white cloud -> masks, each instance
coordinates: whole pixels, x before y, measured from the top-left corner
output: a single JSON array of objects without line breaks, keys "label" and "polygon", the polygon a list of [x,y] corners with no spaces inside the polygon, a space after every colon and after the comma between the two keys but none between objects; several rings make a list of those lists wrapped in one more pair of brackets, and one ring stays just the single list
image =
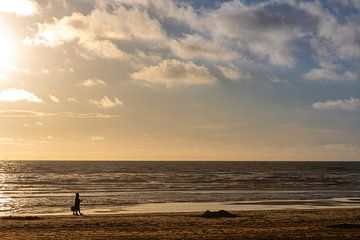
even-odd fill
[{"label": "white cloud", "polygon": [[318,146],[321,150],[327,150],[344,151],[351,151],[358,150],[358,147],[350,144],[338,143],[334,143],[336,144],[326,144]]},{"label": "white cloud", "polygon": [[359,79],[359,75],[356,73],[348,71],[346,71],[342,74],[339,74],[332,70],[324,68],[314,68],[309,72],[304,75],[304,78],[308,80],[323,81],[321,80],[336,81],[353,81]]},{"label": "white cloud", "polygon": [[75,69],[71,67],[60,67],[56,70],[59,72],[66,72],[71,73],[75,72]]},{"label": "white cloud", "polygon": [[102,136],[92,136],[91,139],[93,141],[103,141],[106,139]]},{"label": "white cloud", "polygon": [[[248,69],[249,73],[259,70],[259,74],[270,74],[270,68],[264,67],[264,63],[286,67],[297,67],[297,57],[302,58],[303,54],[295,54],[301,52],[320,60],[319,67],[302,74],[306,80],[327,80],[334,81],[359,79],[359,74],[351,70],[352,65],[344,69],[340,60],[352,60],[360,57],[360,46],[358,42],[360,30],[356,13],[342,18],[327,10],[321,1],[270,1],[252,2],[237,0],[219,2],[211,8],[194,9],[190,1],[154,0],[117,0],[113,1],[91,1],[93,9],[87,12],[75,12],[63,17],[58,17],[47,22],[39,23],[34,35],[25,40],[30,44],[55,47],[70,43],[67,47],[76,47],[75,53],[89,60],[98,58],[126,60],[129,65],[135,69],[132,77],[147,83],[171,86],[179,84],[206,84],[214,82],[214,78],[206,83],[195,81],[186,82],[178,80],[173,81],[156,76],[145,75],[145,71],[154,70],[170,58],[182,59],[182,61],[192,60],[198,67],[205,63],[216,77],[234,80],[245,77],[238,69]],[[233,66],[232,69],[220,69],[216,66]]]},{"label": "white cloud", "polygon": [[224,77],[231,80],[242,80],[242,79],[247,77],[243,74],[237,69],[233,67],[222,66],[218,66],[218,68]]},{"label": "white cloud", "polygon": [[48,69],[42,68],[41,71],[43,74],[48,74],[46,75],[50,74],[50,71]]},{"label": "white cloud", "polygon": [[276,76],[268,76],[269,79],[271,83],[276,84],[288,84],[289,82],[289,80],[283,79]]},{"label": "white cloud", "polygon": [[321,68],[314,68],[309,72],[304,75],[305,79],[310,80],[328,80],[337,81],[341,80],[341,76],[339,75],[335,72],[327,69]]},{"label": "white cloud", "polygon": [[81,55],[86,58],[91,60],[92,58],[113,59],[125,59],[127,56],[127,54],[118,49],[116,45],[110,41],[108,40],[80,40],[79,44],[86,52]]},{"label": "white cloud", "polygon": [[7,137],[0,137],[0,145],[11,145],[15,144],[15,139]]},{"label": "white cloud", "polygon": [[67,42],[71,42],[76,41],[78,45],[84,53],[81,55],[87,58],[92,58],[96,57],[100,58],[119,59],[126,58],[127,54],[119,49],[112,40],[130,40],[135,39],[143,41],[147,41],[151,40],[158,41],[164,41],[166,38],[159,22],[155,19],[150,17],[147,12],[142,9],[134,8],[128,8],[122,5],[112,5],[113,9],[111,12],[105,9],[106,7],[99,3],[97,7],[88,15],[83,15],[82,13],[76,12],[70,16],[66,16],[60,19],[54,18],[54,23],[46,23],[38,24],[38,31],[34,38],[27,37],[24,42],[25,44],[42,45],[53,47],[61,46]]},{"label": "white cloud", "polygon": [[41,99],[34,94],[25,90],[21,89],[13,88],[10,88],[0,91],[0,101],[9,102],[27,101],[28,102],[41,103],[42,101]]},{"label": "white cloud", "polygon": [[196,11],[190,4],[184,1],[162,0],[152,0],[148,1],[140,0],[120,0],[117,2],[121,2],[127,5],[131,5],[136,6],[141,9],[148,9],[150,13],[156,15],[159,19],[163,20],[168,20],[180,24],[184,25],[184,24],[188,25],[193,28],[201,28],[202,24]]},{"label": "white cloud", "polygon": [[81,85],[85,87],[89,87],[102,86],[107,85],[105,81],[104,81],[100,79],[94,78],[92,79],[87,79],[82,82]]},{"label": "white cloud", "polygon": [[198,35],[186,35],[186,37],[178,40],[171,40],[170,47],[174,54],[184,59],[194,59],[215,60],[231,60],[239,57],[239,53],[231,49],[229,49],[219,43],[213,42],[202,37]]},{"label": "white cloud", "polygon": [[30,75],[31,74],[31,70],[28,68],[19,68],[15,66],[13,66],[11,70],[12,72],[24,74]]},{"label": "white cloud", "polygon": [[344,76],[346,80],[355,81],[355,80],[359,80],[360,78],[359,74],[354,72],[349,71],[345,71]]},{"label": "white cloud", "polygon": [[76,18],[83,15],[79,13],[75,13],[69,17],[67,16],[60,20],[54,18],[54,23],[48,23],[38,24],[38,31],[34,38],[27,37],[24,41],[25,45],[32,45],[30,44],[39,45],[44,45],[50,47],[55,47],[60,46],[67,42],[73,41],[81,37],[82,32],[75,29],[71,27],[69,23],[72,18]]},{"label": "white cloud", "polygon": [[29,124],[31,123],[26,123],[22,125],[25,127],[29,127],[35,125],[39,127],[43,126],[43,123],[41,122],[36,121],[36,122]]},{"label": "white cloud", "polygon": [[334,70],[338,70],[340,69],[340,65],[327,60],[323,59],[320,58],[319,64],[321,68],[336,71]]},{"label": "white cloud", "polygon": [[311,44],[317,53],[319,55],[327,59],[336,59],[334,60],[342,59],[349,60],[360,57],[360,47],[358,43],[358,39],[360,32],[360,27],[358,23],[358,17],[346,17],[341,23],[338,18],[325,8],[318,2],[312,3],[303,3],[299,4],[300,8],[308,12],[319,19],[319,24],[317,30],[317,35],[311,39]]},{"label": "white cloud", "polygon": [[43,137],[36,139],[25,139],[20,137],[16,138],[6,137],[0,137],[0,145],[14,145],[31,146],[35,146],[39,144],[39,143],[43,143],[48,141],[52,139],[48,137]]},{"label": "white cloud", "polygon": [[35,2],[37,1],[29,0],[1,0],[0,3],[0,12],[7,13],[14,13],[20,16],[29,16],[34,14],[38,12],[39,5]]},{"label": "white cloud", "polygon": [[69,102],[79,103],[79,100],[75,99],[76,98],[69,97],[69,99],[68,97],[66,101]]},{"label": "white cloud", "polygon": [[313,103],[312,107],[315,109],[324,110],[341,110],[356,111],[360,110],[360,99],[358,98],[349,98],[351,99],[339,100],[330,100],[323,102],[319,102]]},{"label": "white cloud", "polygon": [[57,97],[53,95],[49,95],[50,100],[54,102],[59,103],[60,101]]},{"label": "white cloud", "polygon": [[12,109],[8,110],[0,110],[0,118],[34,118],[55,117],[66,117],[70,118],[89,119],[108,119],[120,117],[119,115],[114,115],[98,113],[86,113],[64,112],[42,112],[26,110]]},{"label": "white cloud", "polygon": [[100,108],[111,108],[119,106],[123,106],[125,104],[117,98],[115,96],[113,100],[112,101],[109,97],[105,96],[102,99],[98,100],[89,100],[90,103],[95,105]]},{"label": "white cloud", "polygon": [[[295,51],[302,50],[317,54],[325,59],[352,59],[360,57],[360,47],[358,43],[360,28],[357,15],[350,14],[344,18],[337,17],[332,11],[328,11],[320,1],[295,1],[291,0],[283,1],[276,0],[247,3],[239,0],[220,2],[212,8],[200,9],[194,9],[189,1],[155,0],[117,0],[115,1],[91,1],[95,6],[91,12],[87,14],[75,12],[70,15],[48,22],[38,24],[38,30],[35,36],[27,38],[26,43],[36,45],[40,44],[53,47],[62,45],[69,42],[73,42],[77,44],[79,54],[87,59],[99,58],[128,60],[132,57],[130,53],[140,49],[159,48],[164,57],[169,49],[172,54],[183,59],[191,59],[221,62],[248,58],[252,60],[265,59],[269,64],[291,67],[295,66],[296,58]],[[121,43],[131,41],[131,46]],[[176,39],[172,36],[184,36]]]},{"label": "white cloud", "polygon": [[184,62],[173,59],[168,60],[164,60],[157,66],[152,66],[144,68],[138,72],[131,74],[131,77],[137,80],[145,81],[145,82],[153,84],[160,84],[165,85],[168,87],[172,87],[176,85],[205,85],[212,84],[216,81],[214,77],[210,74],[207,68],[203,66],[199,66],[190,61]]}]

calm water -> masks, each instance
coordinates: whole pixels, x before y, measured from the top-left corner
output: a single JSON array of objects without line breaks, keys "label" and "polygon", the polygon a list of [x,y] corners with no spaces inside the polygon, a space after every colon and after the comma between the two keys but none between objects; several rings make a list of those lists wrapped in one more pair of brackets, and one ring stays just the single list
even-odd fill
[{"label": "calm water", "polygon": [[243,209],[247,206],[264,206],[269,209],[273,206],[283,205],[287,208],[298,206],[360,207],[360,162],[122,162],[100,162],[40,161],[18,162],[0,162],[0,215],[19,214],[60,213],[69,212],[69,208],[73,203],[74,193],[78,191],[83,199],[82,207],[84,212],[101,213],[115,213],[130,211],[160,211],[164,209],[177,211],[176,206],[189,211],[202,209],[213,204],[222,204]]}]

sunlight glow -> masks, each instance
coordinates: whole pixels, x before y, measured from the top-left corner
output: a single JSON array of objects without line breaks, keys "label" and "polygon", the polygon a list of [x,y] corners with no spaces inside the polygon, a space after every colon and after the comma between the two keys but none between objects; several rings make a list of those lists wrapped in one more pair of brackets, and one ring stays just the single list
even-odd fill
[{"label": "sunlight glow", "polygon": [[28,16],[32,15],[37,12],[38,6],[36,2],[31,0],[1,0],[0,3],[0,12],[10,13],[14,13],[18,15],[24,16]]},{"label": "sunlight glow", "polygon": [[4,75],[5,75],[5,73],[11,70],[14,58],[15,52],[15,46],[10,36],[4,27],[0,22],[0,77]]},{"label": "sunlight glow", "polygon": [[40,103],[43,101],[42,100],[32,93],[22,89],[10,88],[8,89],[2,90],[0,93],[0,101],[11,102],[24,101],[31,102]]}]

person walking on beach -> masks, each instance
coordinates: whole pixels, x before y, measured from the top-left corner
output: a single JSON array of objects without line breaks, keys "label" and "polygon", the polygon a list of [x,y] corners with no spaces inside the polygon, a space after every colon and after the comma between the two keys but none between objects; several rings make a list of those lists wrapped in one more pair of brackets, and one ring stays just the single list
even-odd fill
[{"label": "person walking on beach", "polygon": [[[82,215],[81,211],[80,210],[80,202],[82,202],[82,201],[79,196],[79,193],[76,193],[75,197],[75,201],[73,209],[73,215]],[[79,214],[77,213],[79,212]]]}]

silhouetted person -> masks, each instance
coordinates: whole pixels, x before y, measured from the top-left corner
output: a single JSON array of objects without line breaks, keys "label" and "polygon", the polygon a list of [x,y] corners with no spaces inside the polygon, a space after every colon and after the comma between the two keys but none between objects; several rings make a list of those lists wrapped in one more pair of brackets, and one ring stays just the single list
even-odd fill
[{"label": "silhouetted person", "polygon": [[82,201],[79,196],[79,193],[76,193],[75,197],[75,201],[73,209],[73,215],[80,215],[78,214],[82,215],[81,211],[80,210],[80,202],[82,202]]}]

